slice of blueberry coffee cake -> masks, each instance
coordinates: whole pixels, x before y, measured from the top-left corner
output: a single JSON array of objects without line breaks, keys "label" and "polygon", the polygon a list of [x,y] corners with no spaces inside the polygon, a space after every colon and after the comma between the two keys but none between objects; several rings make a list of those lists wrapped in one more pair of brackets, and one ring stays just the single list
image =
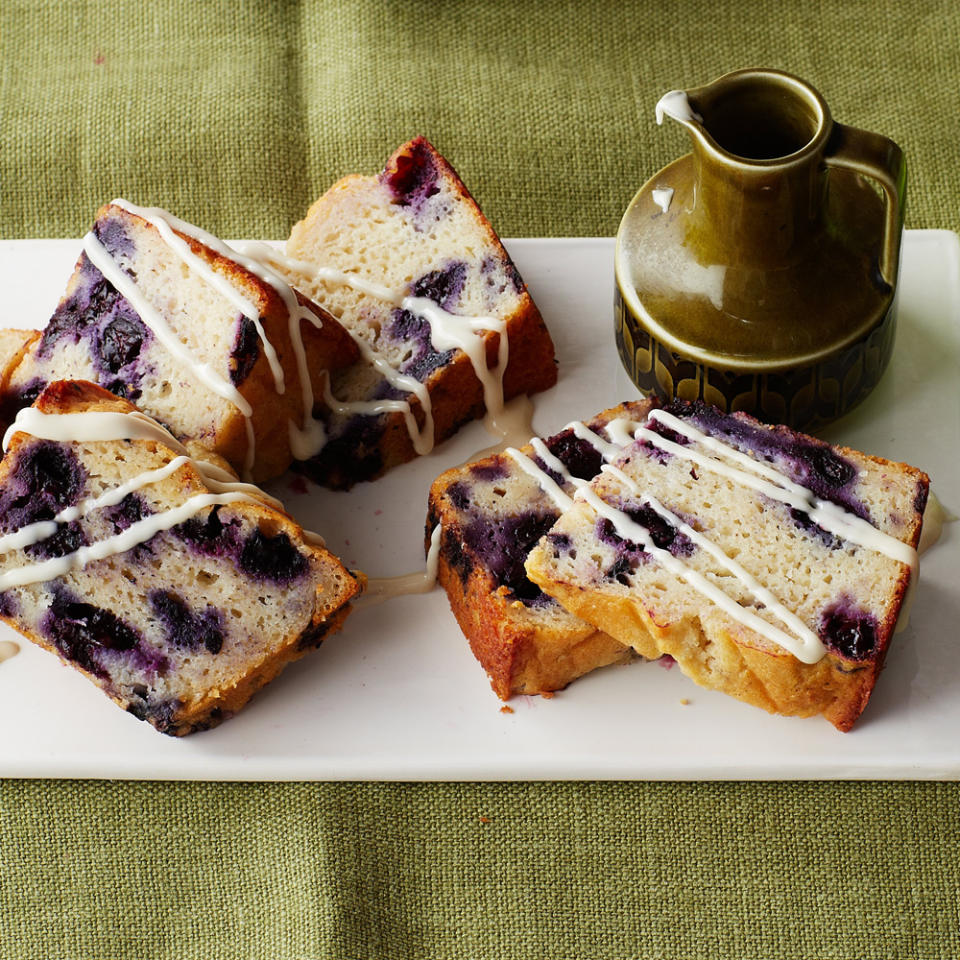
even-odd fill
[{"label": "slice of blueberry coffee cake", "polygon": [[321,425],[313,419],[314,400],[309,370],[352,363],[358,356],[356,346],[339,324],[293,289],[282,277],[203,231],[157,208],[139,208],[118,199],[100,210],[64,294],[48,324],[7,378],[3,397],[8,424],[18,408],[29,405],[49,381],[84,378],[130,400],[181,439],[194,438],[224,457],[246,478],[264,480],[284,472],[294,454],[305,457],[319,449],[324,439]]},{"label": "slice of blueberry coffee cake", "polygon": [[183,447],[165,429],[126,402],[87,382],[53,382],[41,394],[33,406],[22,409],[4,439],[5,456],[0,466],[0,615],[10,625],[87,676],[120,706],[167,734],[179,736],[215,725],[240,710],[255,692],[342,624],[359,581],[259,489],[239,482],[224,462],[198,445]]},{"label": "slice of blueberry coffee cake", "polygon": [[917,576],[917,549],[929,484],[928,476],[914,468],[825,443],[782,427],[770,427],[742,414],[725,415],[706,405],[678,402],[652,411],[621,458],[604,468],[531,552],[526,565],[528,577],[573,612],[650,659],[669,653],[692,680],[775,713],[800,716],[822,714],[840,730],[848,731],[864,709],[879,674],[908,589]]},{"label": "slice of blueberry coffee cake", "polygon": [[597,475],[603,463],[620,455],[624,439],[646,416],[652,401],[637,401],[606,410],[586,423],[577,422],[546,440],[535,438],[530,443],[445,472],[431,486],[426,533],[429,543],[440,526],[437,580],[446,591],[454,614],[499,698],[506,699],[515,694],[536,694],[558,690],[594,668],[631,659],[632,649],[569,612],[527,578],[523,565],[529,552],[570,504],[577,487]]},{"label": "slice of blueberry coffee cake", "polygon": [[543,390],[556,383],[554,348],[547,329],[522,280],[496,234],[451,166],[424,138],[417,138],[398,148],[378,176],[346,176],[323,195],[293,229],[283,259],[264,248],[260,253],[345,325],[358,344],[364,359],[351,367],[319,375],[316,390],[326,401],[327,445],[302,470],[315,481],[335,487],[348,487],[426,452],[467,421],[487,414],[494,418],[506,399]]}]

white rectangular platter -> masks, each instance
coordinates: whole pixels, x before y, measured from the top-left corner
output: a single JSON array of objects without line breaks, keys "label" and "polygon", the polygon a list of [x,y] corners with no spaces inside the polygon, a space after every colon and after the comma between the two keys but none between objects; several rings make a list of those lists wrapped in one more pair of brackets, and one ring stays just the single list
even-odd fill
[{"label": "white rectangular platter", "polygon": [[[773,716],[692,684],[678,670],[645,661],[596,671],[550,699],[519,697],[503,713],[439,590],[358,609],[322,648],[291,667],[236,717],[216,729],[179,740],[165,737],[117,708],[85,679],[1,625],[0,639],[19,642],[20,653],[0,664],[0,775],[10,777],[259,780],[773,779],[960,778],[960,523],[947,523],[940,542],[922,558],[920,582],[909,626],[896,637],[874,697],[853,733],[841,734],[821,718],[801,720]],[[909,231],[905,241],[899,334],[894,359],[880,386],[859,409],[823,433],[828,439],[919,466],[929,471],[937,497],[956,516],[960,507],[960,242],[948,231]],[[524,239],[506,243],[555,337],[560,367],[559,386],[537,398],[534,428],[543,435],[635,394],[616,359],[612,329],[612,239]],[[318,531],[347,563],[377,578],[423,568],[422,541],[427,492],[434,476],[492,442],[476,423],[431,455],[348,493],[333,493],[284,478],[271,488],[306,526]],[[3,326],[43,326],[53,309],[79,252],[79,241],[0,241],[0,289],[4,290]]]}]

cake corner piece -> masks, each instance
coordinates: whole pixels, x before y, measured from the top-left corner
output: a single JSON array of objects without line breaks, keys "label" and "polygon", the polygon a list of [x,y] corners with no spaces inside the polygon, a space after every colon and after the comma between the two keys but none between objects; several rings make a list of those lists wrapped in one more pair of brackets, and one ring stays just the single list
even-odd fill
[{"label": "cake corner piece", "polygon": [[215,459],[195,459],[164,428],[93,383],[56,381],[45,388],[32,407],[23,409],[7,434],[8,448],[0,467],[0,615],[12,627],[83,674],[125,710],[164,733],[179,736],[214,726],[241,709],[262,686],[340,627],[361,584],[333,555],[318,545],[266,493],[241,483]]},{"label": "cake corner piece", "polygon": [[[530,548],[552,527],[577,485],[598,473],[605,457],[619,450],[617,424],[633,424],[650,410],[651,401],[633,401],[605,410],[584,423],[574,424],[543,440],[536,438],[518,450],[498,453],[444,472],[431,485],[426,533],[428,541],[439,526],[438,581],[446,592],[451,610],[497,696],[505,700],[514,695],[553,693],[593,670],[636,658],[631,648],[568,611],[526,577],[523,565]],[[537,470],[549,471],[538,479]]]}]

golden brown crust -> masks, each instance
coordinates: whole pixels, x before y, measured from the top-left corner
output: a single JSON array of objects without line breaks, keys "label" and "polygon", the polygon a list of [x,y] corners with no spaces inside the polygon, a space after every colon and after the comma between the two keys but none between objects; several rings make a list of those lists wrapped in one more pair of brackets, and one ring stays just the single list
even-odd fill
[{"label": "golden brown crust", "polygon": [[[562,689],[581,676],[599,667],[630,660],[633,655],[631,649],[585,623],[580,630],[559,632],[543,628],[529,622],[523,623],[510,615],[510,607],[521,602],[511,597],[506,587],[498,587],[486,572],[475,566],[466,583],[446,558],[459,548],[459,544],[445,550],[442,543],[437,578],[440,586],[446,591],[451,609],[475,656],[486,672],[493,690],[500,699],[507,700],[514,695],[535,695]],[[443,530],[442,538],[458,539],[459,530],[451,528]]]}]

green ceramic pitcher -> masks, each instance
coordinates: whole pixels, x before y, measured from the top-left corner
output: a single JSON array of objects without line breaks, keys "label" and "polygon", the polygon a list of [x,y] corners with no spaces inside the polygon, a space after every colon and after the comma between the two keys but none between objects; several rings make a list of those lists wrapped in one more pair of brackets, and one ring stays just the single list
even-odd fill
[{"label": "green ceramic pitcher", "polygon": [[627,372],[641,390],[665,398],[702,399],[728,411],[745,410],[765,420],[808,430],[841,416],[863,400],[879,381],[893,350],[896,320],[896,292],[903,221],[905,166],[902,150],[888,138],[834,122],[821,95],[806,82],[780,71],[752,69],[730,73],[703,87],[667,93],[657,106],[657,118],[670,117],[688,129],[694,150],[657,173],[636,195],[624,215],[616,243],[615,329],[618,349]]}]

